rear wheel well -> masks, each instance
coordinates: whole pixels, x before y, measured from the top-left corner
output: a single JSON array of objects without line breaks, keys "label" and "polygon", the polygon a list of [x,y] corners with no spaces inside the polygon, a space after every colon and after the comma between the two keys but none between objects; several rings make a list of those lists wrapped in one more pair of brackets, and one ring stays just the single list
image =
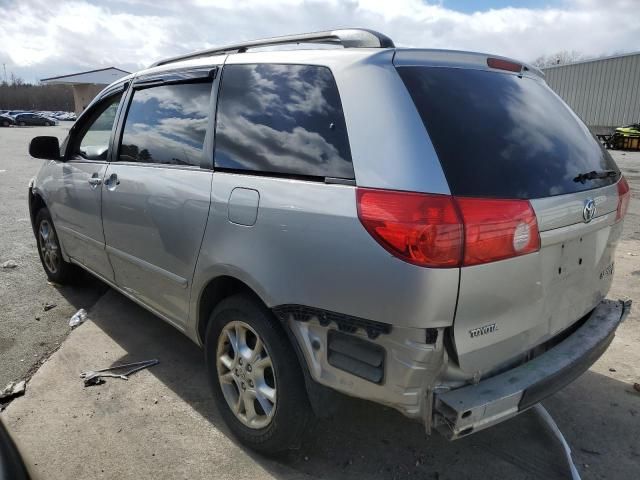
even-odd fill
[{"label": "rear wheel well", "polygon": [[212,312],[219,302],[228,297],[241,293],[247,293],[260,300],[257,294],[245,283],[233,277],[227,276],[221,276],[211,280],[203,290],[200,299],[198,317],[198,336],[201,343],[204,342],[207,326]]},{"label": "rear wheel well", "polygon": [[[259,302],[264,303],[254,290],[242,281],[230,276],[221,276],[211,280],[204,289],[200,297],[197,332],[201,345],[205,343],[206,333],[211,314],[217,305],[224,299],[240,293],[246,293],[253,297]],[[282,322],[283,333],[288,339],[293,348],[304,375],[306,390],[315,415],[320,418],[328,418],[339,408],[343,396],[331,388],[321,385],[312,379],[305,357],[292,331]]]}]

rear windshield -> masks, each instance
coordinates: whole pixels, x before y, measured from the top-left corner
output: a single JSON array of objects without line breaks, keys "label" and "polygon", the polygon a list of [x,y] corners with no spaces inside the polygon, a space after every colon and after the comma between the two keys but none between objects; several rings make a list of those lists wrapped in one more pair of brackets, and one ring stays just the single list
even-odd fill
[{"label": "rear windshield", "polygon": [[542,80],[512,74],[456,68],[410,66],[397,68],[417,108],[440,160],[453,195],[504,198],[539,198],[576,192],[605,186],[615,182],[617,178],[587,180],[583,183],[573,180],[581,173],[605,170],[618,170],[609,154]]}]

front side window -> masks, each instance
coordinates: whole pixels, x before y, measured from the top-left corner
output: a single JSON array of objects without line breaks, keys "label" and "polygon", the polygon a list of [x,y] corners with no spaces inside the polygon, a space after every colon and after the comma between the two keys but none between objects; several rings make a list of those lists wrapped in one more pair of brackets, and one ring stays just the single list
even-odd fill
[{"label": "front side window", "polygon": [[326,67],[302,65],[252,64],[248,65],[229,65],[224,68],[218,106],[216,129],[215,168],[263,173],[354,179],[354,175],[345,122],[337,87],[330,70]]},{"label": "front side window", "polygon": [[74,154],[89,160],[106,160],[108,154],[111,132],[114,124],[119,103],[121,98],[121,93],[110,98],[106,102],[99,106],[97,116],[94,115],[93,121],[90,121],[88,128],[84,129]]},{"label": "front side window", "polygon": [[163,85],[134,91],[125,122],[119,154],[119,161],[194,166],[200,166],[204,158],[204,146],[210,108],[211,82]]}]

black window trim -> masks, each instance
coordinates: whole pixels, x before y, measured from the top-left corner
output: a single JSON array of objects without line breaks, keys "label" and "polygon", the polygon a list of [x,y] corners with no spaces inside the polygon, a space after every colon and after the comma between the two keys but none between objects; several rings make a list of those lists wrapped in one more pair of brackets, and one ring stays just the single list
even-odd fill
[{"label": "black window trim", "polygon": [[309,66],[326,68],[330,73],[335,85],[341,112],[344,118],[349,154],[354,174],[352,178],[347,178],[327,176],[318,176],[275,172],[259,171],[221,167],[215,166],[215,143],[212,153],[212,170],[215,172],[227,173],[240,175],[287,179],[294,180],[329,184],[355,186],[357,185],[357,180],[351,149],[351,145],[348,126],[339,89],[332,69],[327,65],[312,63],[284,62],[280,61],[276,62],[257,62],[230,63],[225,63],[216,77],[216,81],[218,85],[215,93],[216,97],[216,107],[214,113],[213,124],[214,140],[217,135],[217,108],[221,86],[226,67],[234,65],[281,65],[309,67]]},{"label": "black window trim", "polygon": [[[112,140],[113,149],[108,162],[118,165],[135,166],[146,168],[164,168],[180,170],[213,170],[214,130],[218,93],[221,75],[218,75],[221,65],[212,65],[205,67],[180,69],[137,77],[132,83],[121,103],[122,112],[119,116],[115,133]],[[207,83],[211,83],[211,88],[207,127],[203,149],[204,157],[200,166],[190,165],[177,165],[146,162],[138,162],[120,161],[119,157],[125,124],[135,91],[167,85],[198,83]]]}]

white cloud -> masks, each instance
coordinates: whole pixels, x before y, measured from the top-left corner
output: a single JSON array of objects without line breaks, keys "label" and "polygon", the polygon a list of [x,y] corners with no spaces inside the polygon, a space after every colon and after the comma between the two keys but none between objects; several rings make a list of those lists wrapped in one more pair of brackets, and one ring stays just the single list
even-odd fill
[{"label": "white cloud", "polygon": [[354,26],[362,26],[382,31],[394,39],[397,45],[474,50],[512,56],[526,61],[561,50],[575,50],[587,55],[598,55],[624,51],[640,50],[640,23],[630,12],[637,10],[637,0],[567,0],[558,7],[533,9],[519,8],[501,8],[467,14],[447,9],[437,0],[427,3],[421,0],[352,0],[348,1],[280,0],[226,0],[213,3],[203,0],[193,0],[168,3],[151,0],[120,0],[105,2],[37,0],[33,1],[9,0],[0,3],[0,63],[7,63],[7,69],[31,82],[40,78],[111,65],[132,70],[141,68],[162,57],[241,40],[299,32]]}]

